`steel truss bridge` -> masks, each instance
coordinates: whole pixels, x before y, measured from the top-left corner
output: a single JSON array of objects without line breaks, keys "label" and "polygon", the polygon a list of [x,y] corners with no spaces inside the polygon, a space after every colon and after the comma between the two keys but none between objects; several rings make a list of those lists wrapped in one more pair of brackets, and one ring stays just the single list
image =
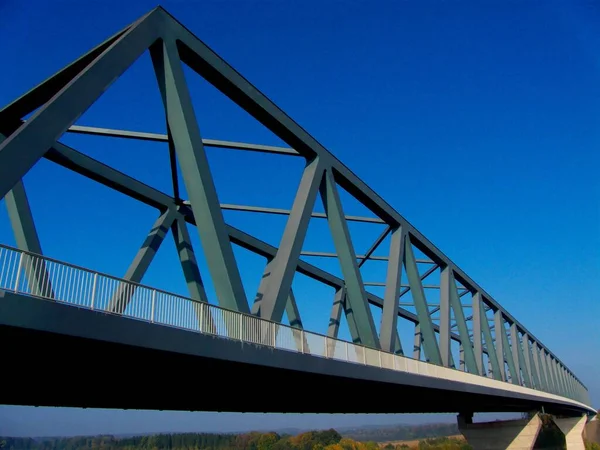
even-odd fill
[{"label": "steel truss bridge", "polygon": [[[3,360],[9,363],[0,404],[264,412],[460,412],[541,410],[564,415],[594,414],[586,388],[567,366],[490,295],[338,159],[165,10],[159,6],[0,110],[0,197],[5,199],[17,247],[0,245],[0,330]],[[43,255],[22,179],[42,157],[156,209],[158,218],[124,277],[120,278],[63,262]],[[204,148],[213,147],[284,155],[306,161],[291,210],[221,204]],[[147,50],[150,54],[164,106],[169,133],[163,135],[74,125],[80,116]],[[174,194],[159,191],[59,141],[64,132],[168,143]],[[184,63],[290,146],[285,148],[202,138],[184,75]],[[335,289],[327,335],[305,331],[291,284],[297,272]],[[184,297],[140,284],[157,250],[170,230],[174,238],[189,293]],[[277,248],[225,222],[224,209],[288,216],[284,231]],[[232,248],[234,244],[264,257],[267,264],[254,300],[250,305]],[[327,220],[336,253],[302,251],[310,220]],[[385,230],[365,253],[357,256],[349,230],[348,222],[383,223]],[[373,213],[373,217],[348,216],[341,205],[340,187]],[[362,266],[371,260],[387,264],[385,283],[363,281]],[[338,258],[343,277],[338,277],[308,262],[309,257]],[[209,273],[201,273],[190,238],[190,229],[199,235]],[[211,278],[218,306],[210,303],[202,281]],[[414,342],[402,342],[398,329],[414,326]],[[337,339],[343,314],[352,342]],[[21,384],[22,376],[37,372],[36,385]],[[388,256],[373,255],[384,242],[389,242]],[[283,382],[289,389],[275,394],[269,385]],[[188,198],[181,197],[177,173],[181,173]],[[381,323],[376,325],[371,308],[381,308]],[[323,201],[324,213],[313,212],[318,196]],[[342,392],[353,401],[344,403],[333,400]],[[461,346],[458,361],[451,350],[454,341]],[[368,286],[383,287],[383,296],[372,293]],[[424,284],[429,276],[440,280],[436,285]],[[144,378],[155,386],[151,391],[140,381]],[[440,296],[431,304],[431,290]]]}]

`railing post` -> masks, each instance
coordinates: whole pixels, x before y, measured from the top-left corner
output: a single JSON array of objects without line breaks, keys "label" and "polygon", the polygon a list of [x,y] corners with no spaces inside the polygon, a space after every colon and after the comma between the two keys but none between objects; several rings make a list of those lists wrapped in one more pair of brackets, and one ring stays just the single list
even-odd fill
[{"label": "railing post", "polygon": [[276,326],[275,322],[271,322],[272,334],[273,337],[272,342],[273,348],[276,348]]},{"label": "railing post", "polygon": [[243,321],[244,316],[241,314],[239,314],[239,337],[240,341],[243,341],[242,337]]},{"label": "railing post", "polygon": [[365,366],[367,363],[367,356],[366,358],[367,349],[366,347],[362,347],[363,351],[363,362]]},{"label": "railing post", "polygon": [[345,344],[345,360],[348,361],[349,361],[348,346],[348,342],[344,342]]},{"label": "railing post", "polygon": [[199,330],[202,334],[203,330],[203,321],[204,315],[205,303],[201,302],[199,306],[200,311],[199,314]]},{"label": "railing post", "polygon": [[18,290],[18,285],[20,280],[20,276],[22,269],[24,253],[21,252],[19,260],[15,282],[14,290],[17,294]]},{"label": "railing post", "polygon": [[156,291],[154,288],[152,291],[151,314],[151,322],[154,323],[155,315],[155,307],[156,295]]},{"label": "railing post", "polygon": [[382,368],[382,352],[378,350],[379,367]]},{"label": "railing post", "polygon": [[92,289],[91,296],[91,309],[94,310],[95,302],[96,291],[97,285],[97,280],[98,274],[96,273],[94,273]]},{"label": "railing post", "polygon": [[301,331],[300,329],[301,349],[301,353],[304,353],[305,350],[304,346],[304,342],[305,336],[303,328]]}]

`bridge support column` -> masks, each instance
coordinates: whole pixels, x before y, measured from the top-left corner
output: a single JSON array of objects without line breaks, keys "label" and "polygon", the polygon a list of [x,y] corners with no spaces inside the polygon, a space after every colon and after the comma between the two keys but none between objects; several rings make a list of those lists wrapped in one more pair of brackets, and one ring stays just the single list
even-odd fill
[{"label": "bridge support column", "polygon": [[472,423],[472,415],[459,414],[457,418],[459,430],[474,450],[502,450],[506,449],[515,450],[531,450],[533,447],[540,431],[542,423],[537,413],[530,419],[524,419],[479,423]]},{"label": "bridge support column", "polygon": [[583,437],[583,432],[588,418],[584,415],[580,417],[559,418],[553,417],[555,423],[565,436],[566,448],[568,450],[584,450],[585,448]]}]

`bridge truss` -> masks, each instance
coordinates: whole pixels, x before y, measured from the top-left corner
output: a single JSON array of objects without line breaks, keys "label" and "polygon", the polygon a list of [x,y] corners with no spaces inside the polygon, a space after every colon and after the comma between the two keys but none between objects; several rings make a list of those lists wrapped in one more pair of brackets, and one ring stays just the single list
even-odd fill
[{"label": "bridge truss", "polygon": [[[137,20],[7,106],[0,111],[0,198],[4,198],[19,249],[42,254],[22,179],[42,157],[157,209],[159,217],[123,278],[140,283],[169,229],[173,233],[191,299],[209,302],[201,277],[211,276],[219,306],[280,323],[285,314],[293,327],[303,328],[291,283],[298,272],[335,289],[328,331],[329,337],[337,337],[343,314],[353,342],[470,373],[561,395],[589,404],[587,389],[569,368],[493,298],[394,209],[279,108],[160,6]],[[284,155],[305,160],[303,174],[290,210],[220,204],[204,147],[214,147]],[[147,50],[150,54],[165,110],[169,133],[163,135],[73,125],[80,116]],[[90,134],[168,143],[174,195],[159,191],[58,141],[64,133]],[[202,139],[183,71],[184,63],[290,146],[281,147]],[[287,223],[277,248],[225,222],[223,210],[239,210],[259,213],[287,215]],[[254,301],[249,304],[234,255],[232,243],[266,258],[266,266]],[[301,251],[311,218],[327,220],[336,251],[331,253]],[[349,231],[349,221],[384,224],[384,231],[363,255],[357,255]],[[385,283],[364,282],[361,270],[365,262],[376,260],[388,262]],[[345,215],[340,197],[340,187],[372,212],[376,218]],[[209,273],[201,275],[190,238],[188,225],[194,225],[200,238]],[[312,264],[302,257],[338,258],[343,276],[338,277]],[[414,325],[414,343],[402,342],[398,333],[399,319]],[[116,293],[109,308],[115,312],[123,312],[132,294]],[[34,285],[46,277],[43,266],[26,275]],[[430,304],[424,290],[433,288],[439,292],[439,303]],[[376,326],[370,304],[382,309],[381,324]],[[179,169],[189,198],[181,198],[177,174]],[[384,241],[389,241],[388,256],[373,255]],[[452,340],[460,344],[460,361],[455,361],[451,349]],[[384,290],[383,297],[373,294],[365,286],[381,286]],[[326,212],[314,213],[314,204],[319,196]],[[428,277],[439,278],[439,285],[424,285]],[[404,307],[408,297],[414,312]]]}]

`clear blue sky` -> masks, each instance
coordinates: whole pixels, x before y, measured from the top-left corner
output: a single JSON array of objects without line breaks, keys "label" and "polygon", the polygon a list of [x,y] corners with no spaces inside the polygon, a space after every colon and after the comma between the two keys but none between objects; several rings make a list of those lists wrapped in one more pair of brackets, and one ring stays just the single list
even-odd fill
[{"label": "clear blue sky", "polygon": [[[464,269],[566,363],[589,387],[594,405],[600,404],[598,345],[600,338],[598,293],[600,289],[599,129],[599,9],[585,2],[479,2],[451,1],[359,2],[239,1],[166,2],[162,5],[320,141]],[[122,277],[157,215],[153,210],[43,160],[24,179],[45,254]],[[0,106],[5,104],[156,5],[152,2],[52,2],[0,0],[0,37],[3,65],[0,75]],[[69,410],[0,407],[0,434],[52,434],[301,427],[451,419],[447,416],[269,416],[125,411]],[[208,153],[221,202],[290,208],[301,168],[300,160],[209,148]],[[164,133],[164,117],[149,58],[146,54],[76,123]],[[164,145],[69,135],[63,142],[169,193],[168,157]],[[282,143],[189,70],[188,80],[203,137],[277,145]],[[305,325],[312,331],[325,332],[333,292],[300,278],[294,284]],[[185,294],[172,241],[167,239],[143,282]],[[285,222],[280,218],[227,213],[225,219],[275,245]],[[253,298],[264,263],[260,258],[236,250],[249,298]],[[331,239],[318,234],[327,228],[324,222],[312,224],[304,249],[332,251]],[[351,227],[357,252],[363,252],[380,231],[377,227]],[[0,210],[0,242],[14,244],[4,206]],[[385,267],[370,262],[364,276],[371,281],[384,281]],[[346,213],[361,214],[365,210],[344,195]],[[337,273],[336,261],[318,263]],[[192,234],[198,255],[202,251],[196,234]],[[409,337],[413,330],[405,328],[400,335]]]}]

